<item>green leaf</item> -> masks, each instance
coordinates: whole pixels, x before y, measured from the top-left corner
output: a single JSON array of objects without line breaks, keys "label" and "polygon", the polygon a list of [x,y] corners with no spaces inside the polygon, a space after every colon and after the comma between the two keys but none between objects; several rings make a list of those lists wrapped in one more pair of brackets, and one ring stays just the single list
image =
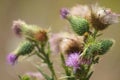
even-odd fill
[{"label": "green leaf", "polygon": [[44,73],[38,65],[35,65],[35,66],[38,70],[44,77],[46,80],[54,80],[48,76],[48,75]]},{"label": "green leaf", "polygon": [[30,77],[26,75],[22,76],[19,76],[19,79],[22,80],[30,80]]},{"label": "green leaf", "polygon": [[86,79],[87,80],[89,80],[92,75],[94,71],[93,71],[91,72],[90,72]]}]

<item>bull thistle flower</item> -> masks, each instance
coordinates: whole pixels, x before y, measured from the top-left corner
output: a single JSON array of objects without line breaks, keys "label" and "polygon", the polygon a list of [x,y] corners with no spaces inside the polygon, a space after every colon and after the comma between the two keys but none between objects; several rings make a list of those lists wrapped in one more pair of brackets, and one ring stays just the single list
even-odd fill
[{"label": "bull thistle flower", "polygon": [[9,53],[7,57],[7,60],[9,64],[14,65],[16,63],[18,56],[17,55],[13,53]]},{"label": "bull thistle flower", "polygon": [[84,42],[84,36],[79,36],[73,35],[69,33],[61,33],[57,34],[53,34],[50,39],[49,42],[50,42],[51,50],[53,53],[60,53],[60,52],[68,54],[71,52],[80,52],[81,51],[82,53],[83,48],[84,44],[83,46]]},{"label": "bull thistle flower", "polygon": [[[64,8],[62,9],[61,10],[61,16],[63,16],[63,18],[67,19],[71,25],[72,28],[74,32],[75,32],[79,35],[82,35],[86,33],[87,32],[89,32],[89,24],[87,20],[81,17],[79,17],[69,14],[68,10]],[[62,11],[63,11],[63,12],[62,13]],[[65,15],[65,13],[66,13],[66,14]]]},{"label": "bull thistle flower", "polygon": [[13,24],[13,31],[14,31],[16,35],[21,36],[22,36],[29,39],[34,40],[41,41],[39,42],[46,41],[48,38],[47,33],[48,31],[44,29],[42,29],[42,28],[35,25],[29,25],[24,22],[25,21],[18,20],[16,21],[14,21]]},{"label": "bull thistle flower", "polygon": [[62,53],[66,53],[67,54],[75,52],[82,52],[83,51],[84,43],[84,37],[82,36],[78,36],[73,35],[69,36],[65,38],[63,38],[60,44],[60,49]]},{"label": "bull thistle flower", "polygon": [[119,22],[119,18],[118,18],[120,15],[113,12],[109,9],[108,9],[101,7],[100,7],[96,4],[97,5],[92,5],[91,10],[91,23],[94,28],[98,30],[103,30],[108,27],[108,26],[112,24],[117,23]]},{"label": "bull thistle flower", "polygon": [[66,66],[73,67],[73,68],[75,71],[80,68],[79,55],[78,53],[72,53],[70,54],[69,54],[67,59],[66,62]]},{"label": "bull thistle flower", "polygon": [[27,40],[25,41],[24,41],[19,45],[17,49],[8,55],[7,58],[8,63],[12,64],[13,66],[15,64],[19,56],[23,55],[27,55],[31,53],[34,49],[34,47],[33,43]]},{"label": "bull thistle flower", "polygon": [[17,61],[20,55],[21,56],[28,55],[32,53],[35,53],[43,62],[43,63],[47,64],[50,73],[49,75],[45,73],[44,72],[39,65],[35,65],[35,66],[39,71],[41,73],[31,73],[33,72],[28,73],[24,76],[19,76],[20,80],[39,80],[44,79],[40,77],[44,77],[47,80],[58,80],[58,76],[56,74],[53,63],[50,57],[51,53],[61,53],[60,55],[63,68],[65,71],[65,76],[64,76],[59,79],[74,80],[89,80],[93,73],[92,69],[91,69],[93,65],[99,62],[99,58],[110,50],[114,42],[113,40],[101,40],[95,39],[101,35],[99,32],[100,31],[105,29],[110,25],[114,23],[118,23],[119,21],[119,17],[120,15],[113,12],[109,9],[101,7],[100,8],[97,4],[95,5],[90,6],[84,5],[78,5],[70,9],[64,8],[60,9],[60,14],[62,18],[67,20],[70,23],[72,30],[77,34],[65,32],[54,34],[48,36],[49,34],[47,29],[42,29],[42,28],[35,25],[29,25],[24,22],[25,21],[18,20],[13,22],[13,26],[12,28],[15,34],[19,36],[24,38],[24,40],[18,47],[18,48],[11,53],[8,54],[7,59],[8,63],[12,65],[14,65]]}]

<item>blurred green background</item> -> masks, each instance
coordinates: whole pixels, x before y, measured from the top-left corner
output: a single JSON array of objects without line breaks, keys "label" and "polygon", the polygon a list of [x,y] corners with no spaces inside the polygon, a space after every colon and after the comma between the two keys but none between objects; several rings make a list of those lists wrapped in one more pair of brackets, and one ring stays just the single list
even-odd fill
[{"label": "blurred green background", "polygon": [[[93,4],[97,2],[102,6],[104,6],[110,8],[114,11],[118,13],[120,13],[120,0],[0,0],[0,80],[18,80],[18,79],[17,75],[29,71],[36,71],[36,70],[32,64],[26,60],[17,64],[18,65],[12,66],[7,64],[6,61],[6,55],[10,52],[14,50],[17,46],[21,39],[16,37],[13,33],[11,29],[12,23],[12,21],[19,19],[21,19],[25,21],[30,24],[34,24],[38,25],[42,27],[47,27],[51,26],[53,32],[55,32],[62,31],[68,25],[65,21],[60,18],[59,11],[62,7],[71,7],[77,4]],[[119,24],[115,24],[110,26],[107,30],[103,31],[104,33],[104,35],[99,38],[111,38],[115,39],[116,42],[112,49],[105,55],[101,58],[100,63],[94,66],[93,70],[95,70],[95,71],[91,79],[92,80],[120,80],[120,53],[119,48],[120,50],[120,22]]]}]

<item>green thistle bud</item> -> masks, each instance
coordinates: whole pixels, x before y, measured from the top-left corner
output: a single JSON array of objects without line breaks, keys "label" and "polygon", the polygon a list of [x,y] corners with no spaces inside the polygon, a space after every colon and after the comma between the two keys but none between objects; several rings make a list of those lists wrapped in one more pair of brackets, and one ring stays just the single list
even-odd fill
[{"label": "green thistle bud", "polygon": [[89,24],[87,20],[86,19],[74,16],[68,16],[68,18],[67,18],[71,25],[73,30],[79,35],[83,35],[84,33],[89,31]]},{"label": "green thistle bud", "polygon": [[86,55],[96,55],[97,54],[102,55],[106,53],[110,48],[113,44],[113,41],[109,40],[100,40],[102,41],[92,43],[87,47],[86,51]]},{"label": "green thistle bud", "polygon": [[112,47],[113,43],[113,41],[109,40],[101,40],[100,42],[101,44],[101,48],[99,54],[99,55],[103,55],[104,54]]},{"label": "green thistle bud", "polygon": [[33,51],[34,47],[33,43],[27,40],[25,42],[24,40],[16,50],[15,53],[18,55],[24,55],[29,54]]},{"label": "green thistle bud", "polygon": [[101,44],[99,42],[95,42],[91,44],[90,44],[86,51],[86,54],[90,55],[97,54],[98,54],[100,49],[101,49]]}]

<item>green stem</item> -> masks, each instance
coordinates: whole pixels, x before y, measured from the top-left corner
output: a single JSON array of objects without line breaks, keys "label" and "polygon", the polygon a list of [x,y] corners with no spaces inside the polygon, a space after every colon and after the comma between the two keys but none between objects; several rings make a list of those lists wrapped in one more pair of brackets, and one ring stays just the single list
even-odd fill
[{"label": "green stem", "polygon": [[[41,50],[39,47],[37,43],[35,43],[36,48],[38,49],[39,53],[43,54],[44,58],[45,59],[43,59],[46,64],[47,64],[50,71],[52,75],[53,79],[53,80],[57,80],[57,77],[54,70],[53,65],[50,59],[49,54],[48,52],[47,55],[44,49],[44,45],[41,45]],[[40,58],[41,56],[37,54]]]},{"label": "green stem", "polygon": [[52,77],[56,80],[57,80],[57,77],[54,70],[53,65],[53,64],[50,60],[49,55],[46,55],[46,62],[50,71],[51,71],[52,75]]},{"label": "green stem", "polygon": [[98,32],[99,31],[95,29],[93,35],[94,40],[95,40]]},{"label": "green stem", "polygon": [[64,77],[68,80],[73,80],[74,77],[72,77],[70,72],[69,71],[67,66],[65,66],[65,60],[63,54],[62,53],[60,54],[62,63],[63,68],[65,71],[65,73],[67,77]]}]

